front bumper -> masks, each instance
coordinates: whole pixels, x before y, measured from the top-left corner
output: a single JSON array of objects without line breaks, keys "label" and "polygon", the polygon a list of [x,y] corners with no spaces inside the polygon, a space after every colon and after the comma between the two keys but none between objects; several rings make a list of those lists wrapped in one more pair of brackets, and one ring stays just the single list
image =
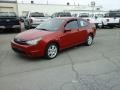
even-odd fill
[{"label": "front bumper", "polygon": [[103,26],[115,26],[119,24],[120,23],[107,23],[107,24]]},{"label": "front bumper", "polygon": [[20,29],[21,27],[21,25],[15,25],[11,26],[0,26],[0,29]]},{"label": "front bumper", "polygon": [[11,41],[11,46],[14,51],[20,54],[30,57],[40,57],[44,56],[44,47],[41,43],[41,46],[36,45],[36,46],[25,45],[21,45],[13,41]]}]

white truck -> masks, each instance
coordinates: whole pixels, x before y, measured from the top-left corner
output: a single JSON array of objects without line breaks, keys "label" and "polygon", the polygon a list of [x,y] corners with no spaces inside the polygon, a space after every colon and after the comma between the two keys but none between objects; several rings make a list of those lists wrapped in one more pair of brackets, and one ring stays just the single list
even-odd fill
[{"label": "white truck", "polygon": [[80,17],[84,19],[85,19],[91,23],[93,23],[97,26],[95,27],[98,27],[102,25],[101,19],[98,19],[100,18],[103,17],[99,15],[99,18],[97,17],[92,15],[92,16],[88,13],[81,13],[81,15],[80,13],[78,17]]},{"label": "white truck", "polygon": [[88,20],[90,22],[95,24],[97,26],[95,27],[102,28],[103,28],[107,26],[108,27],[112,28],[120,24],[120,19],[115,17],[110,17],[109,15],[105,14],[106,15],[102,14],[95,14],[89,15],[91,14],[87,14],[83,13],[85,14],[80,14],[79,17],[83,17],[81,18]]},{"label": "white truck", "polygon": [[113,28],[120,24],[120,19],[118,18],[109,16],[109,14],[105,14],[104,17],[100,18],[97,19],[100,21],[101,21],[101,25],[98,26],[102,28],[106,26],[107,26],[111,28]]},{"label": "white truck", "polygon": [[108,13],[109,17],[113,17],[117,19],[118,21],[119,19],[119,24],[117,24],[117,27],[120,27],[120,10],[112,10],[114,11],[109,11]]},{"label": "white truck", "polygon": [[48,19],[50,17],[46,17],[44,13],[36,12],[30,12],[26,13],[26,15],[24,17],[24,24],[26,29],[34,28],[42,22]]}]

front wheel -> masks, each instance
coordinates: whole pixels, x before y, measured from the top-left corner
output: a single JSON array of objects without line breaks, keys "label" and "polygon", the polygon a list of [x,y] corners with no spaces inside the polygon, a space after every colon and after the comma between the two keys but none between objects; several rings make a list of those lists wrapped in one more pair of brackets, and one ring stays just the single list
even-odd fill
[{"label": "front wheel", "polygon": [[88,46],[92,45],[93,41],[93,36],[91,35],[89,35],[87,39],[85,44]]},{"label": "front wheel", "polygon": [[98,28],[100,29],[104,28],[104,26],[103,22],[98,24]]},{"label": "front wheel", "polygon": [[45,52],[45,57],[49,59],[52,59],[56,57],[58,53],[58,46],[56,44],[52,43],[48,45]]}]

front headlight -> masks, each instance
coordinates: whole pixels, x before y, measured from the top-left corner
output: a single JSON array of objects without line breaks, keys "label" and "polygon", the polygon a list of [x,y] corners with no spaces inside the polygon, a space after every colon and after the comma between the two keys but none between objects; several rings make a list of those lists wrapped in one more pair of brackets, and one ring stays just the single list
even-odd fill
[{"label": "front headlight", "polygon": [[32,45],[36,45],[42,38],[41,37],[33,40],[26,41],[27,44]]}]

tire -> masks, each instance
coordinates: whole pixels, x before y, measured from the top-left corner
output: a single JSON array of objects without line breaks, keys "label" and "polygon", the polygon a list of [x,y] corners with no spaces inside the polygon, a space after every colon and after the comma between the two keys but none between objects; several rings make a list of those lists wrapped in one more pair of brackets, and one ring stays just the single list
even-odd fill
[{"label": "tire", "polygon": [[104,26],[102,25],[97,27],[100,29],[104,28]]},{"label": "tire", "polygon": [[99,25],[97,26],[101,29],[105,27],[104,26],[103,21],[101,25]]},{"label": "tire", "polygon": [[92,45],[93,41],[93,35],[90,34],[90,36],[89,34],[85,44],[88,46]]},{"label": "tire", "polygon": [[56,57],[58,53],[58,46],[54,43],[50,43],[47,47],[45,51],[45,57],[48,59],[52,59]]}]

